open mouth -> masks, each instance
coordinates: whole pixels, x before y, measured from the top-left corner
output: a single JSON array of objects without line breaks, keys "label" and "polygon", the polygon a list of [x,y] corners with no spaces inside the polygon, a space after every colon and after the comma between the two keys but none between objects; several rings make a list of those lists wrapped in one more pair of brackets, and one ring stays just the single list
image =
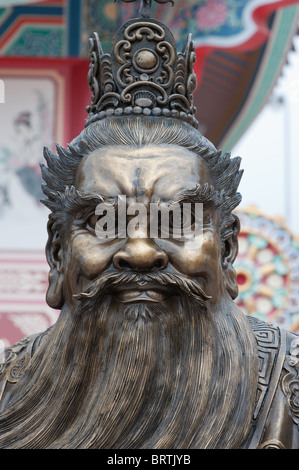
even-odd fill
[{"label": "open mouth", "polygon": [[125,303],[141,301],[154,302],[161,302],[166,300],[175,293],[169,288],[165,288],[159,285],[155,284],[150,284],[146,282],[142,282],[126,285],[118,288],[111,293],[116,297],[119,302]]}]

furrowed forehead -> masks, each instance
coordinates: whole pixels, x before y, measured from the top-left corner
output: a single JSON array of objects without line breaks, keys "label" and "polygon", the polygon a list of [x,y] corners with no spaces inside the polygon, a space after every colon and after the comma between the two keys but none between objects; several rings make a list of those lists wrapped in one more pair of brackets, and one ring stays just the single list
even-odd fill
[{"label": "furrowed forehead", "polygon": [[130,196],[134,196],[147,193],[149,197],[155,193],[158,198],[171,199],[180,191],[194,186],[199,183],[206,183],[213,184],[213,180],[206,164],[203,159],[193,152],[185,148],[175,145],[151,146],[138,147],[117,146],[102,148],[92,152],[83,159],[79,166],[76,176],[75,187],[83,193],[100,193],[108,197],[114,197],[121,193]]}]

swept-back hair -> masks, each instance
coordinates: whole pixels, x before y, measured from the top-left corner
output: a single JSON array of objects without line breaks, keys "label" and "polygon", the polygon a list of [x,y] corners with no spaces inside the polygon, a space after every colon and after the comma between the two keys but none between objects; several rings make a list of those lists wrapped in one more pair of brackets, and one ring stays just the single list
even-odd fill
[{"label": "swept-back hair", "polygon": [[42,189],[47,199],[41,200],[51,211],[50,218],[63,233],[65,222],[65,211],[67,203],[67,195],[74,192],[74,184],[76,172],[83,157],[98,149],[113,146],[126,146],[130,147],[170,145],[176,145],[181,146],[195,153],[205,161],[213,179],[220,211],[220,229],[222,244],[232,233],[232,229],[235,219],[231,212],[239,205],[242,196],[237,191],[243,171],[239,169],[241,161],[240,157],[231,158],[230,153],[223,154],[214,147],[212,143],[203,136],[189,124],[173,119],[145,117],[126,117],[112,118],[97,122],[89,126],[65,148],[57,145],[57,156],[48,149],[44,148],[44,156],[48,166],[41,165],[43,181]]}]

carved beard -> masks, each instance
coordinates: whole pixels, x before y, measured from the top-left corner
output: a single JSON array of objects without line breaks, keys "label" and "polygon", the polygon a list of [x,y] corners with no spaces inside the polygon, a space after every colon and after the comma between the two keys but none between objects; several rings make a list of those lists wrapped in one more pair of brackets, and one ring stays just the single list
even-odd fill
[{"label": "carved beard", "polygon": [[180,300],[172,311],[166,310],[164,303],[136,303],[129,306],[117,303],[113,297],[104,293],[119,283],[133,282],[128,274],[102,277],[84,294],[80,296],[80,305],[74,313],[65,307],[49,335],[34,355],[31,367],[17,384],[11,409],[3,413],[0,418],[0,447],[5,448],[175,448],[239,448],[243,446],[250,429],[250,424],[254,408],[257,372],[255,341],[245,317],[228,297],[224,297],[216,310],[196,283],[168,275],[155,277],[156,281],[162,283],[168,282],[180,289]]}]

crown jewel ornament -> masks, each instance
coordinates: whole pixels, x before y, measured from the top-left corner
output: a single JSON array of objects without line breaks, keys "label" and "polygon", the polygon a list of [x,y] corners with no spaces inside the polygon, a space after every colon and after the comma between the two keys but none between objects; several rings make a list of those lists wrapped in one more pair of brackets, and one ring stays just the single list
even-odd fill
[{"label": "crown jewel ornament", "polygon": [[[112,116],[133,115],[162,116],[176,118],[187,122],[197,129],[198,123],[195,117],[196,109],[193,103],[193,93],[196,87],[196,76],[193,70],[193,65],[195,61],[195,53],[190,34],[182,51],[177,53],[174,37],[168,28],[160,22],[150,18],[151,0],[143,0],[139,11],[140,17],[129,20],[117,30],[113,38],[111,54],[107,54],[103,52],[97,33],[93,33],[89,42],[90,50],[90,64],[88,76],[88,83],[92,94],[91,103],[87,108],[88,116],[85,127],[96,121]],[[169,0],[154,0],[160,3],[168,3]],[[128,3],[136,0],[121,0]]]}]

